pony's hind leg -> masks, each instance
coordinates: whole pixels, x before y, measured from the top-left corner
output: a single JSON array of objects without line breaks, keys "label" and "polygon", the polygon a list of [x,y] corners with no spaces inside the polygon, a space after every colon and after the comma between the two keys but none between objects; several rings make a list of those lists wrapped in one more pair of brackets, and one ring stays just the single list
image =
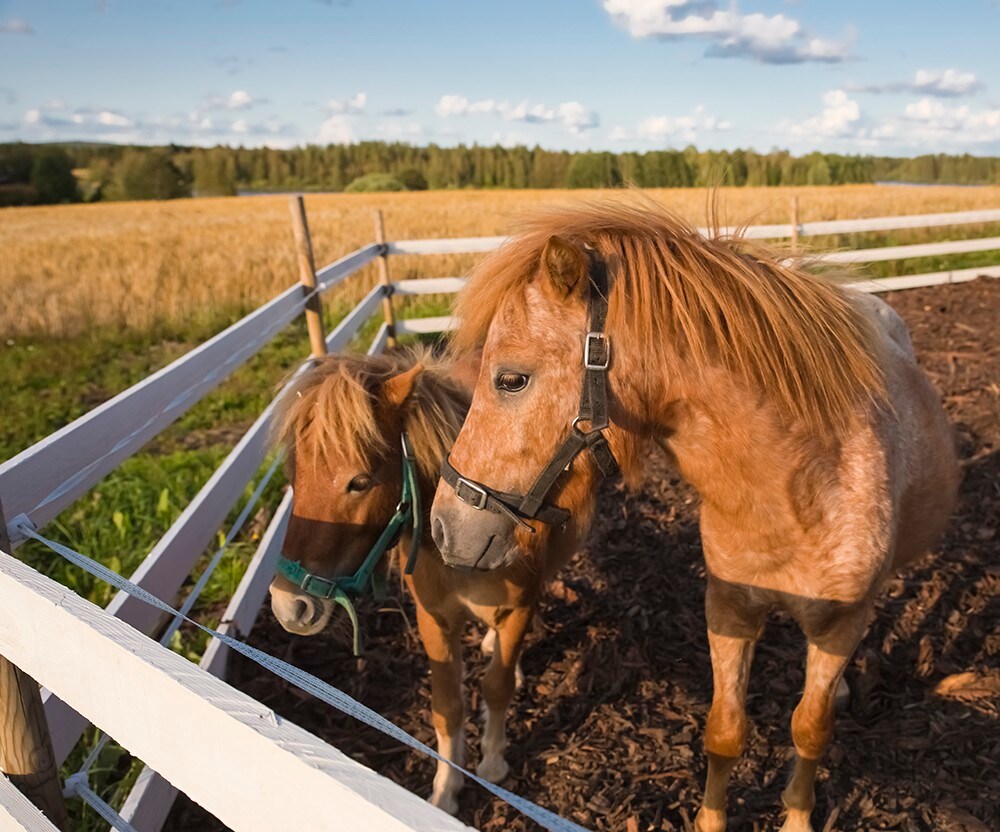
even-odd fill
[{"label": "pony's hind leg", "polygon": [[708,758],[708,769],[704,797],[694,823],[695,832],[723,832],[726,827],[726,795],[731,772],[743,751],[747,732],[745,698],[754,649],[767,608],[751,602],[746,593],[739,588],[728,586],[710,577],[706,597],[706,613],[713,674],[714,695],[705,733],[705,746]]},{"label": "pony's hind leg", "polygon": [[509,771],[509,766],[504,757],[507,746],[506,725],[507,711],[516,686],[523,643],[533,617],[533,609],[529,607],[519,607],[514,609],[498,623],[496,642],[490,663],[484,675],[482,684],[485,709],[485,720],[481,744],[482,758],[477,768],[477,774],[490,782],[498,783],[505,779]]},{"label": "pony's hind leg", "polygon": [[[418,603],[417,608],[418,629],[430,662],[432,695],[432,718],[437,737],[437,751],[460,767],[465,767],[465,737],[464,724],[465,716],[462,686],[462,663],[460,638],[463,621],[444,621],[432,615]],[[430,803],[453,815],[458,809],[457,797],[465,778],[457,771],[443,762],[438,762]]]},{"label": "pony's hind leg", "polygon": [[831,738],[834,724],[837,694],[844,670],[862,637],[867,623],[868,611],[866,607],[854,608],[823,629],[821,634],[806,634],[809,640],[805,683],[802,697],[792,716],[792,738],[797,753],[792,777],[781,796],[787,813],[780,832],[812,832],[810,817],[815,804],[815,779],[820,759]]}]

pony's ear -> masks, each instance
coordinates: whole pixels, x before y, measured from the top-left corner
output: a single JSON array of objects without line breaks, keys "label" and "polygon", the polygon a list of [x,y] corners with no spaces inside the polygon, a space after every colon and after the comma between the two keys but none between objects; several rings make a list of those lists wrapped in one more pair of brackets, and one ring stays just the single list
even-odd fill
[{"label": "pony's ear", "polygon": [[587,261],[585,252],[579,247],[559,236],[553,235],[547,242],[541,257],[541,269],[545,277],[558,294],[565,297],[571,294],[587,274]]},{"label": "pony's ear", "polygon": [[398,408],[403,405],[412,393],[417,379],[424,370],[424,364],[416,363],[413,367],[388,379],[383,385],[382,394],[384,399],[390,406]]}]

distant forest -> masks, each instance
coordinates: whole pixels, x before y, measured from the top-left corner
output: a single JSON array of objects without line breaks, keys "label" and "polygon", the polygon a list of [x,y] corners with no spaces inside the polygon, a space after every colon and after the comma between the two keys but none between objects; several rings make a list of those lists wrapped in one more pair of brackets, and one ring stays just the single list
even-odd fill
[{"label": "distant forest", "polygon": [[479,188],[598,188],[632,184],[645,187],[828,185],[882,181],[952,184],[1000,184],[1000,158],[941,154],[904,158],[842,155],[816,152],[796,157],[781,149],[762,154],[751,150],[701,151],[695,148],[618,153],[553,151],[540,148],[491,146],[419,147],[400,143],[366,142],[351,145],[309,146],[286,150],[235,147],[198,148],[181,146],[147,147],[78,143],[34,145],[20,143],[0,144],[0,205],[34,204],[123,199],[165,199],[181,197],[233,195],[241,191],[372,191]]}]

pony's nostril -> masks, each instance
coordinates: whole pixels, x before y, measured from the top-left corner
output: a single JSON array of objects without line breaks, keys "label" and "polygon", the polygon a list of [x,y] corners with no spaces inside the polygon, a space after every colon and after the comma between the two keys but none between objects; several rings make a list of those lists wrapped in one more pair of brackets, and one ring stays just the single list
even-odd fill
[{"label": "pony's nostril", "polygon": [[447,536],[444,525],[440,518],[434,518],[432,525],[432,538],[435,544],[442,553],[446,552],[447,544]]},{"label": "pony's nostril", "polygon": [[293,608],[293,621],[301,623],[309,616],[310,606],[308,602],[302,599],[296,599]]}]

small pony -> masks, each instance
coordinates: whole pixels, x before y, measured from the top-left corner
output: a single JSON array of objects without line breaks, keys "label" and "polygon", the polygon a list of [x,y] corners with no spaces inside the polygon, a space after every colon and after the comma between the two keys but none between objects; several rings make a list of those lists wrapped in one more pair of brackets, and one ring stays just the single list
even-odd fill
[{"label": "small pony", "polygon": [[[356,652],[360,645],[351,594],[381,591],[395,556],[415,601],[419,633],[430,661],[433,719],[439,753],[461,766],[465,765],[464,705],[462,687],[461,633],[468,618],[476,619],[489,627],[482,649],[493,656],[481,682],[486,706],[479,776],[499,784],[507,775],[505,718],[519,675],[519,657],[545,583],[573,552],[555,542],[510,568],[496,571],[458,570],[446,567],[432,541],[426,517],[442,463],[467,413],[475,367],[441,364],[422,351],[404,351],[376,357],[333,355],[319,359],[285,398],[276,419],[276,441],[288,452],[288,472],[295,499],[277,575],[270,586],[272,611],[283,627],[292,634],[313,635],[325,628],[337,604],[345,608],[354,625]],[[454,814],[464,777],[444,763],[438,763],[430,803]]]},{"label": "small pony", "polygon": [[606,202],[543,211],[477,268],[458,301],[458,346],[482,348],[482,370],[469,413],[445,467],[432,510],[433,535],[447,563],[509,569],[539,540],[544,510],[568,512],[583,529],[591,516],[599,475],[620,467],[629,482],[640,482],[649,442],[661,445],[700,494],[702,542],[707,569],[706,612],[715,692],[705,731],[708,769],[704,798],[693,827],[699,832],[720,832],[726,828],[726,787],[747,738],[745,699],[753,651],[769,610],[781,607],[793,616],[808,638],[805,687],[790,724],[798,759],[783,798],[787,813],[782,832],[809,831],[817,767],[833,730],[835,690],[868,624],[878,591],[892,571],[928,551],[942,531],[956,500],[958,472],[951,430],[937,395],[917,364],[906,326],[885,302],[783,262],[777,254],[737,239],[709,239],[657,206]]}]

